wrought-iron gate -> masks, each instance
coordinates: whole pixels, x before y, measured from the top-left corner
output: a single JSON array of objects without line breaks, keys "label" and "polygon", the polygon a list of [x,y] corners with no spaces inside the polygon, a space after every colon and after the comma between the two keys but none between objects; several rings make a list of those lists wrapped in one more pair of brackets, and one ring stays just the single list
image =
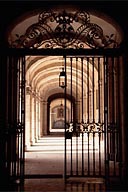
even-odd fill
[{"label": "wrought-iron gate", "polygon": [[5,160],[6,166],[6,170],[10,180],[9,183],[9,189],[11,190],[15,190],[15,188],[20,191],[24,181],[24,147],[25,127],[25,57],[12,56],[8,56],[7,59],[7,72],[8,74],[7,85],[8,91],[7,89],[8,94],[7,103],[8,103],[7,108],[8,113],[7,115],[7,119],[6,140],[6,162]]},{"label": "wrought-iron gate", "polygon": [[[107,55],[105,56],[65,56],[65,86],[65,106],[70,108],[70,114],[68,118],[65,111],[65,178],[74,177],[104,177],[108,179],[111,177],[121,177],[121,164],[122,160],[121,143],[121,120],[120,116],[121,98],[121,63],[121,56],[116,56]],[[70,93],[70,106],[67,106],[66,95]]]},{"label": "wrought-iron gate", "polygon": [[[108,179],[111,177],[117,177],[121,178],[123,173],[122,168],[122,126],[123,122],[121,118],[122,104],[121,106],[122,96],[122,66],[123,63],[122,56],[107,54],[96,55],[91,52],[85,56],[79,54],[79,56],[68,56],[68,55],[65,49],[65,64],[64,68],[66,76],[65,77],[65,108],[69,108],[68,118],[65,110],[65,170],[64,174],[66,179],[70,177],[105,177]],[[6,132],[2,133],[4,136],[5,148],[6,148],[5,153],[3,165],[8,176],[12,187],[17,185],[19,186],[23,186],[24,178],[24,147],[25,143],[24,139],[25,135],[25,77],[25,56],[7,56],[5,63],[7,64],[8,79],[7,77],[7,110],[6,129],[2,129]],[[66,95],[70,96],[70,107]],[[63,56],[63,50],[58,53]],[[51,55],[51,49],[50,52],[44,54]],[[58,52],[56,52],[52,55],[56,55]],[[34,53],[37,54],[42,53],[38,51],[40,53]]]}]

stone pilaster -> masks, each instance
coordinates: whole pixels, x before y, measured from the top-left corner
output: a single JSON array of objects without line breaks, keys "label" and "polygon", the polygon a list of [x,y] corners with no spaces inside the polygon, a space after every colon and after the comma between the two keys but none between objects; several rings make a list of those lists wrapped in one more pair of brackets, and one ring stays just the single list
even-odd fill
[{"label": "stone pilaster", "polygon": [[26,88],[26,105],[25,110],[26,108],[25,116],[26,114],[25,119],[26,119],[25,124],[25,147],[27,151],[27,148],[31,145],[30,140],[31,125],[31,88],[32,87],[28,86]]},{"label": "stone pilaster", "polygon": [[42,116],[43,124],[42,122],[43,126],[42,127],[43,131],[43,135],[47,135],[47,101],[43,101],[43,105]]}]

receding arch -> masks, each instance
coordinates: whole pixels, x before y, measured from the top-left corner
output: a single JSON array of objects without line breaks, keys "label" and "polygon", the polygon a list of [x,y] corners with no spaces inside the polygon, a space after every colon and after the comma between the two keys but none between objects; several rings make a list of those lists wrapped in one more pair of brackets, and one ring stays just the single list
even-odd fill
[{"label": "receding arch", "polygon": [[[47,107],[48,109],[48,113],[47,111],[48,115],[47,118],[48,116],[48,134],[50,131],[49,129],[50,125],[50,106],[51,102],[57,100],[58,99],[63,100],[63,105],[66,105],[64,103],[65,101],[64,100],[65,96],[64,93],[54,93],[56,94],[52,94],[50,97],[49,95]],[[69,103],[69,111],[71,111],[71,106],[70,102],[72,102],[73,110],[74,111],[73,114],[73,118],[75,121],[75,116],[76,118],[75,113],[75,99],[73,96],[71,99],[71,95],[67,94],[66,97]],[[58,103],[58,105],[55,104],[55,106],[57,106],[61,104],[62,103]]]}]

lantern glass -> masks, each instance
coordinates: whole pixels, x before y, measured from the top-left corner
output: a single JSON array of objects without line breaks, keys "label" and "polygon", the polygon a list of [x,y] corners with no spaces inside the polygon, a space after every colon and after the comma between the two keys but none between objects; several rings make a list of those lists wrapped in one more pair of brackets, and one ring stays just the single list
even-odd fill
[{"label": "lantern glass", "polygon": [[65,79],[66,77],[65,72],[63,67],[61,73],[60,71],[59,80],[59,85],[61,88],[65,88],[66,84],[65,86]]}]

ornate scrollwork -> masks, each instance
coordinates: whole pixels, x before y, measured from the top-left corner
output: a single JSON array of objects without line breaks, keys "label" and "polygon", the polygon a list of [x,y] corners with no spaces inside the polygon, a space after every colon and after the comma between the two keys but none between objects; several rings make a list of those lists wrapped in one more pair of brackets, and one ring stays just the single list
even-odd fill
[{"label": "ornate scrollwork", "polygon": [[38,22],[33,24],[26,30],[25,34],[24,34],[20,36],[16,33],[17,39],[13,42],[11,44],[12,47],[21,47],[38,48],[41,46],[45,48],[52,48],[56,47],[63,48],[84,48],[88,46],[92,48],[104,48],[109,46],[110,45],[114,47],[118,47],[118,43],[114,40],[115,36],[114,34],[109,35],[111,36],[106,35],[103,33],[103,29],[98,25],[90,22],[90,16],[88,12],[84,11],[82,11],[74,13],[70,13],[65,10],[61,12],[54,12],[50,10],[49,11],[45,11],[40,13],[38,17]]},{"label": "ornate scrollwork", "polygon": [[109,123],[108,126],[108,132],[111,133],[118,132],[118,127],[117,123]]},{"label": "ornate scrollwork", "polygon": [[67,126],[67,132],[73,132],[73,131],[81,133],[94,132],[102,132],[103,130],[103,123],[98,123],[94,122],[96,123],[68,123]]},{"label": "ornate scrollwork", "polygon": [[24,125],[20,122],[18,122],[17,125],[16,129],[16,133],[19,134],[23,133]]},{"label": "ornate scrollwork", "polygon": [[103,123],[81,123],[82,127],[82,132],[102,132],[103,128]]}]

